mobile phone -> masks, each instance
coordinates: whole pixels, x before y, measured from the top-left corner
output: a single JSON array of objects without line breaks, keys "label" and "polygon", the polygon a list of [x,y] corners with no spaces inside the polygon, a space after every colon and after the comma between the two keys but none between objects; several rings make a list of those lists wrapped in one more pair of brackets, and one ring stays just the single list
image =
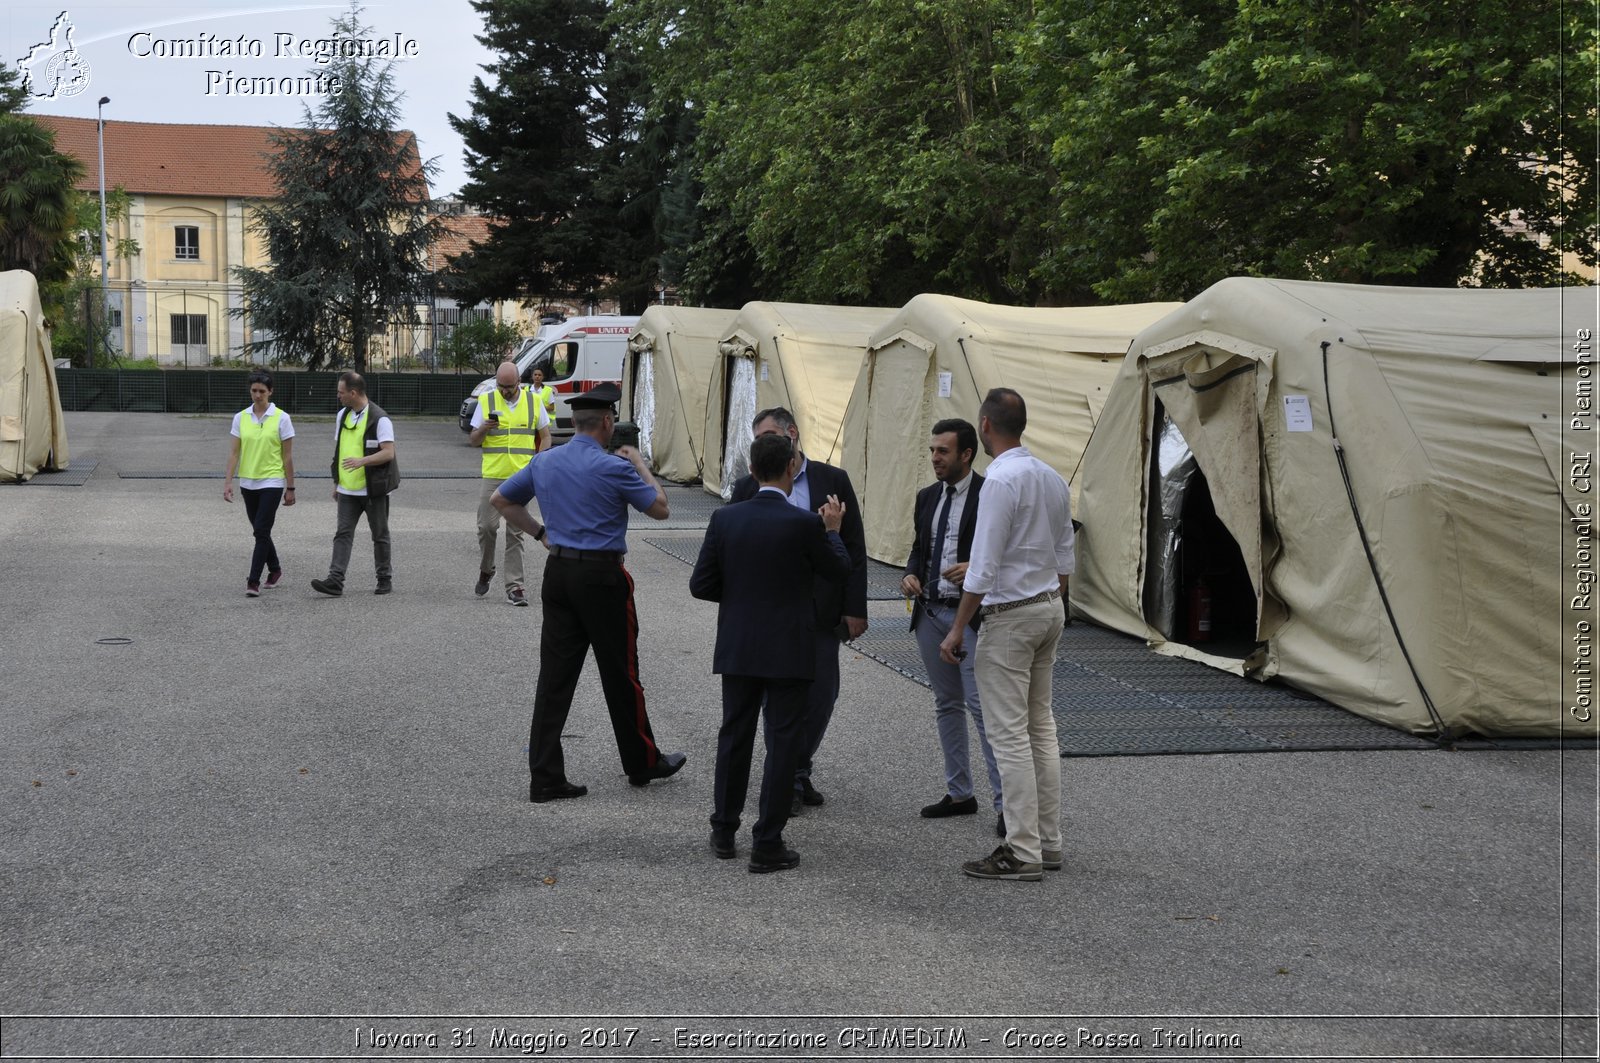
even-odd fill
[{"label": "mobile phone", "polygon": [[498,420],[500,416],[497,411],[490,411],[487,415],[489,419],[494,420]]}]

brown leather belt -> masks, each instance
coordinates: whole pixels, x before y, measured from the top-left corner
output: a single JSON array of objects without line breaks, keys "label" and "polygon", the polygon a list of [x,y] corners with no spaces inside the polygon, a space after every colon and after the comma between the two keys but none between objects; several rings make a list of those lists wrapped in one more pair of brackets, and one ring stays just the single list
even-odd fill
[{"label": "brown leather belt", "polygon": [[562,560],[615,563],[621,563],[625,556],[624,552],[610,551],[587,551],[556,545],[551,545],[550,550],[551,556]]},{"label": "brown leather belt", "polygon": [[987,617],[1022,606],[1060,599],[1060,590],[1056,590],[1048,590],[1021,600],[982,606],[980,611],[982,616]]}]

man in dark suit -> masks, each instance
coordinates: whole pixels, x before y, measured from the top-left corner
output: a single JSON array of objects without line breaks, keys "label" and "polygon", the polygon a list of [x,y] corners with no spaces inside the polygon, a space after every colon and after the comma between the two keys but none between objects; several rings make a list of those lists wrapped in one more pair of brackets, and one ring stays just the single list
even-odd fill
[{"label": "man in dark suit", "polygon": [[[822,805],[825,797],[811,785],[813,760],[829,723],[839,691],[839,651],[841,640],[857,638],[867,630],[867,581],[865,536],[860,511],[849,477],[842,469],[806,457],[802,451],[793,414],[785,408],[776,407],[758,412],[752,425],[755,436],[782,435],[789,439],[800,456],[800,464],[789,499],[791,505],[808,512],[817,512],[825,499],[834,495],[845,505],[841,536],[850,556],[851,570],[844,585],[818,578],[813,586],[816,620],[814,678],[809,692],[804,731],[794,782],[793,814],[799,814],[803,805]],[[749,474],[737,481],[731,494],[733,503],[754,497],[758,484]]]},{"label": "man in dark suit", "polygon": [[[988,771],[999,836],[1006,835],[999,771],[985,729],[974,668],[975,654],[971,649],[957,666],[943,662],[939,647],[953,623],[970,555],[984,477],[971,470],[978,444],[975,426],[961,418],[937,421],[932,427],[929,450],[936,482],[917,493],[914,512],[914,541],[902,581],[902,592],[914,602],[911,624],[935,695],[936,720],[944,759],[945,795],[920,810],[925,819],[976,814],[977,806],[969,763],[967,721],[969,714],[977,733]],[[976,645],[979,617],[974,616],[970,628],[973,649]]]},{"label": "man in dark suit", "polygon": [[850,561],[839,531],[846,510],[836,496],[828,496],[817,514],[801,511],[787,501],[801,457],[786,435],[769,434],[753,441],[749,465],[760,486],[752,499],[722,508],[713,515],[690,581],[692,596],[720,603],[713,670],[722,675],[723,711],[715,772],[711,848],[720,859],[736,856],[735,837],[746,798],[756,725],[765,700],[766,760],[749,867],[755,873],[784,870],[798,865],[799,855],[783,843],[782,832],[790,814],[794,770],[815,663],[813,582],[844,583]]}]

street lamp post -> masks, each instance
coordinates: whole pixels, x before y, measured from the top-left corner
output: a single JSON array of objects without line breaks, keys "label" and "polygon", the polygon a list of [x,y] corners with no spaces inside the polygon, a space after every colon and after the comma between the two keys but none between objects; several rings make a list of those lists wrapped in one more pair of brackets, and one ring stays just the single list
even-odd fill
[{"label": "street lamp post", "polygon": [[108,242],[105,167],[103,107],[110,102],[110,97],[102,96],[97,103],[97,123],[99,158],[99,183],[101,238],[100,249],[101,269],[102,307],[101,327],[109,358],[109,335],[106,323],[109,317],[108,294]]}]

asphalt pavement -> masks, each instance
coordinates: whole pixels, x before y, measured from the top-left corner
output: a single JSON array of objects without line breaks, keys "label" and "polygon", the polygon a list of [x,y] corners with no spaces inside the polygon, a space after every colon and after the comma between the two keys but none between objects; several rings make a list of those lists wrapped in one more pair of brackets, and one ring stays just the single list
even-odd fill
[{"label": "asphalt pavement", "polygon": [[[642,539],[696,532],[635,520],[627,566],[637,582],[642,680],[660,746],[689,755],[678,777],[634,789],[621,772],[592,661],[579,687],[565,742],[569,777],[591,790],[582,800],[528,804],[525,752],[541,610],[473,596],[477,457],[452,421],[400,420],[397,446],[407,478],[392,502],[396,594],[374,597],[370,542],[360,527],[344,598],[321,598],[307,584],[327,569],[333,529],[331,417],[298,418],[299,503],[278,516],[287,585],[252,599],[243,594],[251,543],[242,505],[222,500],[226,416],[68,414],[71,453],[96,467],[83,486],[0,486],[0,1055],[87,1058],[873,1058],[1594,1058],[1596,999],[1596,755],[1593,751],[1355,752],[1105,758],[1064,762],[1066,868],[1038,883],[980,882],[958,870],[996,845],[991,815],[923,821],[916,811],[943,791],[929,692],[870,659],[845,651],[841,698],[814,777],[827,802],[790,823],[797,870],[758,876],[706,848],[720,688],[709,666],[716,608],[688,596],[688,567]],[[873,624],[904,624],[901,605],[873,603]]]}]

